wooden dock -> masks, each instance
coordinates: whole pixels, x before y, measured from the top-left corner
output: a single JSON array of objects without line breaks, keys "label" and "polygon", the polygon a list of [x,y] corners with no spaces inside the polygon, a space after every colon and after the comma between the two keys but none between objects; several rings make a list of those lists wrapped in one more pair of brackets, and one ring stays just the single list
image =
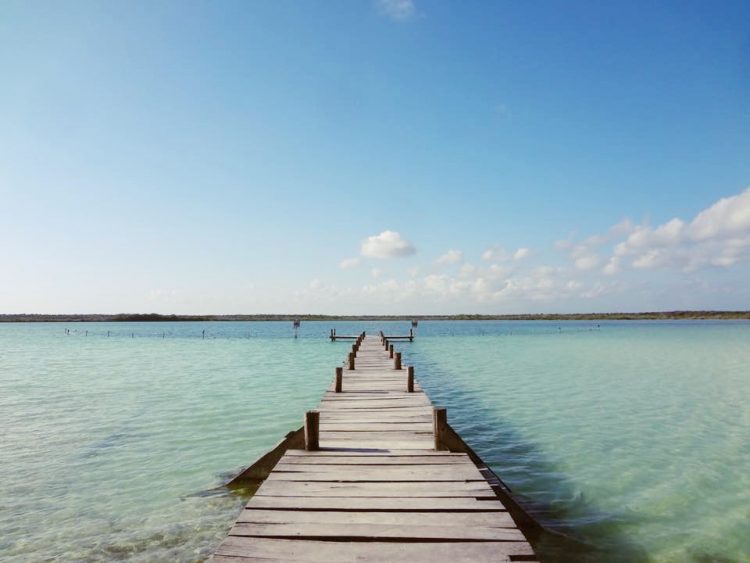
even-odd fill
[{"label": "wooden dock", "polygon": [[322,561],[535,561],[536,555],[498,495],[499,481],[475,454],[447,450],[467,447],[447,424],[445,409],[436,409],[415,380],[413,367],[400,369],[401,354],[380,336],[358,337],[344,367],[336,369],[336,377],[315,411],[305,413],[305,428],[289,434],[287,439],[242,474],[265,478],[212,558],[217,563],[239,563],[252,560]]}]

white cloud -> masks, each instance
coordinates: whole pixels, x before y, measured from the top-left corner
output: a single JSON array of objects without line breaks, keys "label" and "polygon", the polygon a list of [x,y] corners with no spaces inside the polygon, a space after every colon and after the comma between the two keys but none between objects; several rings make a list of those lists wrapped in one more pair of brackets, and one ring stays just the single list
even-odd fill
[{"label": "white cloud", "polygon": [[486,261],[499,262],[503,262],[509,259],[510,255],[503,247],[499,246],[495,246],[489,248],[484,251],[482,255],[482,259]]},{"label": "white cloud", "polygon": [[492,279],[497,279],[507,277],[511,274],[512,270],[511,268],[499,265],[500,264],[492,264],[487,271],[487,275]]},{"label": "white cloud", "polygon": [[750,187],[743,192],[737,195],[720,199],[710,207],[698,214],[690,225],[689,229],[691,238],[699,241],[719,237],[727,238],[739,235],[746,236],[750,231]]},{"label": "white cloud", "polygon": [[355,257],[356,258],[350,258],[342,260],[339,264],[339,268],[343,270],[348,270],[356,268],[359,265],[360,259]]},{"label": "white cloud", "polygon": [[590,241],[589,244],[581,244],[574,246],[570,253],[570,255],[574,262],[574,265],[577,269],[585,271],[594,269],[600,264],[601,258],[593,248],[592,244]]},{"label": "white cloud", "polygon": [[463,278],[467,278],[472,276],[476,273],[477,269],[474,265],[468,263],[464,263],[461,267],[459,272],[459,276]]},{"label": "white cloud", "polygon": [[382,259],[412,255],[416,252],[415,247],[403,238],[398,232],[387,230],[377,235],[370,236],[361,244],[361,253],[363,256]]},{"label": "white cloud", "polygon": [[455,264],[463,261],[463,253],[458,250],[451,249],[441,256],[435,260],[435,264],[440,265],[446,265]]},{"label": "white cloud", "polygon": [[408,292],[404,291],[402,285],[394,279],[390,279],[377,284],[371,284],[363,286],[361,292],[365,296],[369,297],[378,296],[382,296],[390,300],[397,299],[402,299],[406,296],[408,296]]},{"label": "white cloud", "polygon": [[612,256],[602,270],[605,275],[612,276],[617,274],[621,271],[620,258],[616,256]]},{"label": "white cloud", "polygon": [[376,0],[377,7],[380,13],[389,18],[395,21],[405,21],[413,18],[416,14],[416,7],[413,0]]},{"label": "white cloud", "polygon": [[426,290],[441,294],[446,293],[449,283],[449,277],[444,274],[431,274],[424,277],[422,281]]},{"label": "white cloud", "polygon": [[[711,294],[729,295],[733,303],[748,293],[733,282],[723,288],[714,279],[682,274],[704,268],[728,268],[750,257],[750,188],[737,195],[720,199],[690,219],[676,218],[653,226],[624,219],[602,233],[579,238],[574,234],[554,244],[567,260],[560,266],[537,265],[537,260],[527,260],[533,254],[527,246],[508,251],[500,246],[487,248],[477,264],[466,263],[462,251],[452,249],[436,259],[435,265],[456,267],[437,270],[428,263],[414,266],[404,270],[400,279],[385,279],[379,268],[370,269],[371,283],[359,287],[341,288],[314,280],[300,295],[343,307],[348,301],[366,309],[371,305],[385,309],[403,308],[404,304],[426,310],[491,311],[514,309],[523,311],[613,309],[624,303],[627,308],[680,307],[697,307],[710,302]],[[385,258],[414,254],[415,248],[397,232],[385,231],[362,242],[362,257]],[[362,258],[349,258],[339,265],[344,269],[362,264]],[[673,270],[672,276],[649,274],[656,269]],[[703,301],[694,298],[701,291]]]},{"label": "white cloud", "polygon": [[614,247],[613,257],[635,269],[652,269],[665,268],[689,271],[709,267],[728,267],[746,258],[750,247],[750,187],[740,194],[721,199],[695,216],[689,223],[677,217],[659,226],[638,225],[632,228],[627,238]]}]

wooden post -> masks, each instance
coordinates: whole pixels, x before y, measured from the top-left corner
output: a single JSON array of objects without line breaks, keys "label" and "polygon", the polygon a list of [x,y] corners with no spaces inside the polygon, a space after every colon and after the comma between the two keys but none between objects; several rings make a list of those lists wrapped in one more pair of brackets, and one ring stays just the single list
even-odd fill
[{"label": "wooden post", "polygon": [[315,451],[319,449],[319,417],[320,413],[317,411],[307,411],[305,414],[304,424],[305,444],[305,449],[308,451]]},{"label": "wooden post", "polygon": [[343,367],[335,367],[335,393],[342,393],[343,373]]},{"label": "wooden post", "polygon": [[442,442],[442,437],[446,431],[447,421],[447,409],[444,407],[434,407],[433,412],[433,421],[434,443],[436,451],[446,450],[446,449]]},{"label": "wooden post", "polygon": [[394,358],[394,346],[395,345],[391,344],[389,346],[389,358]]},{"label": "wooden post", "polygon": [[384,347],[386,351],[387,351],[389,347],[389,343],[387,338],[385,338],[384,341]]},{"label": "wooden post", "polygon": [[412,366],[408,366],[407,371],[407,391],[410,392],[414,392],[414,367]]},{"label": "wooden post", "polygon": [[351,370],[355,370],[355,357],[354,353],[349,353],[348,362],[348,369]]},{"label": "wooden post", "polygon": [[334,329],[330,329],[330,340],[333,341],[334,341]]},{"label": "wooden post", "polygon": [[402,355],[400,351],[395,353],[394,364],[394,369],[396,370],[400,370],[402,369],[401,358]]}]

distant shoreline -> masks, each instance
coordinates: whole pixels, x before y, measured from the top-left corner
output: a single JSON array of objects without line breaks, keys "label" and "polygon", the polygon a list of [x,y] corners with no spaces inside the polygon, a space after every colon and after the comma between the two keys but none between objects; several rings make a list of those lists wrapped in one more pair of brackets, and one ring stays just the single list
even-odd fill
[{"label": "distant shoreline", "polygon": [[310,314],[302,315],[280,314],[220,315],[172,315],[150,314],[0,314],[0,323],[43,322],[152,322],[265,321],[407,321],[517,321],[538,320],[547,321],[642,320],[750,320],[750,311],[662,311],[664,312],[610,313],[535,314],[482,315],[476,314],[442,315],[318,315]]}]

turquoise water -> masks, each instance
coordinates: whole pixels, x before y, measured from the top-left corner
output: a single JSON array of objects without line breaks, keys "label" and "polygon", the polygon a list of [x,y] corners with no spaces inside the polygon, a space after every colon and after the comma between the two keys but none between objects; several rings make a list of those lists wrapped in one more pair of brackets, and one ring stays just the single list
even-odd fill
[{"label": "turquoise water", "polygon": [[[289,323],[70,323],[0,325],[0,560],[129,561],[199,561],[209,556],[245,501],[220,485],[300,424],[302,412],[315,405],[349,346],[324,339],[333,323],[304,323],[296,340]],[[433,400],[448,407],[450,421],[518,495],[522,503],[551,529],[576,539],[576,544],[558,541],[553,534],[541,537],[536,548],[550,560],[568,560],[744,561],[750,556],[750,322],[615,323],[486,322],[420,323],[417,341],[400,345]],[[364,329],[405,332],[405,323],[335,323],[339,334]]]}]

